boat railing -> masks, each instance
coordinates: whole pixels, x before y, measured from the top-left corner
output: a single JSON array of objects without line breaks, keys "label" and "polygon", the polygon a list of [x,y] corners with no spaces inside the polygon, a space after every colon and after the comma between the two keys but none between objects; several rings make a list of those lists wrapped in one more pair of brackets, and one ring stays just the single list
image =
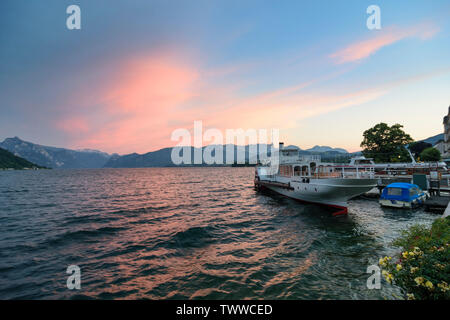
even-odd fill
[{"label": "boat railing", "polygon": [[317,162],[321,162],[321,156],[319,155],[300,155],[298,158],[300,162],[313,162],[311,161]]},{"label": "boat railing", "polygon": [[337,178],[342,177],[342,176],[340,172],[319,172],[321,173],[316,173],[312,176],[315,178]]},{"label": "boat railing", "polygon": [[316,173],[312,175],[312,177],[317,179],[332,178],[349,178],[353,179],[366,178],[373,178],[375,173],[371,172],[329,172],[327,173]]}]

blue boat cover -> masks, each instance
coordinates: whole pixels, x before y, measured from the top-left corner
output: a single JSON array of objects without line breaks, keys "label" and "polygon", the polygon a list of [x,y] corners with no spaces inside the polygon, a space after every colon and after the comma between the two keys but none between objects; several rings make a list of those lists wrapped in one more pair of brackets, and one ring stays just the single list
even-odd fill
[{"label": "blue boat cover", "polygon": [[392,183],[385,187],[382,192],[380,198],[384,200],[395,200],[409,202],[423,195],[424,195],[423,191],[415,184],[396,182],[397,183]]}]

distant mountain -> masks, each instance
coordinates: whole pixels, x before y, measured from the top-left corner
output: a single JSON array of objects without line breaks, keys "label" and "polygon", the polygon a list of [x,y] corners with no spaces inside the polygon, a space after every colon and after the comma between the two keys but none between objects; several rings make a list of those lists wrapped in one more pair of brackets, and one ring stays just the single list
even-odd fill
[{"label": "distant mountain", "polygon": [[[116,168],[158,167],[167,167],[176,166],[172,161],[171,156],[173,148],[165,148],[157,151],[140,154],[134,153],[121,156],[113,155],[103,167]],[[228,145],[234,151],[233,161],[234,165],[238,161],[237,156],[238,152],[238,148],[243,148],[244,152],[244,159],[247,164],[250,158],[253,161],[258,158],[258,154],[263,145],[253,145],[253,147],[245,146]],[[194,162],[194,152],[199,148],[187,147],[187,149],[191,156],[191,161]],[[225,163],[227,158],[227,145],[223,146],[223,154],[222,163]],[[195,164],[201,166],[207,165],[204,158],[202,164]],[[203,154],[205,148],[204,146],[200,152]],[[270,154],[270,148],[267,148],[269,156]],[[252,152],[255,147],[257,152]],[[211,156],[216,156],[213,152]]]},{"label": "distant mountain", "polygon": [[432,144],[430,145],[434,145],[440,140],[444,140],[444,134],[442,133],[436,135],[423,140],[419,140],[428,143]]},{"label": "distant mountain", "polygon": [[41,168],[43,167],[37,165],[17,156],[16,156],[10,152],[2,148],[0,148],[0,169],[25,169],[30,168],[28,169],[37,168]]},{"label": "distant mountain", "polygon": [[[143,154],[134,153],[121,156],[115,155],[110,158],[104,167],[119,168],[155,167],[165,167],[176,166],[171,159],[172,148],[165,148],[160,150]],[[333,160],[340,160],[349,158],[350,154],[343,149],[326,147],[313,148],[309,150],[302,150],[296,146],[290,145],[289,148],[297,148],[302,155],[313,154],[320,154],[323,159]],[[259,154],[263,152],[263,147],[267,148],[268,156],[270,156],[270,145],[261,145],[244,146],[228,145],[229,147],[233,148],[234,155],[233,160],[233,164],[237,164],[237,156],[238,148],[243,148],[245,156],[245,163],[256,163],[255,159],[259,159]],[[223,154],[222,163],[225,163],[227,158],[227,145],[223,146]],[[195,148],[191,147],[187,147],[191,155],[191,159],[194,159],[194,152]],[[208,165],[204,162],[197,165]],[[204,146],[201,151],[203,155]]]},{"label": "distant mountain", "polygon": [[0,143],[0,147],[9,151],[15,155],[23,158],[38,165],[50,168],[101,168],[109,160],[110,156],[109,154],[94,150],[84,150],[80,151],[62,148],[51,147],[35,144],[30,142],[24,141],[17,137],[9,138]]},{"label": "distant mountain", "polygon": [[[133,153],[121,156],[117,154],[110,155],[100,151],[87,149],[75,150],[38,145],[30,142],[24,141],[17,137],[6,139],[0,143],[0,147],[11,152],[16,156],[21,157],[31,162],[41,166],[52,168],[128,168],[151,167],[169,167],[176,166],[171,160],[172,148],[165,148],[155,151],[142,154]],[[312,148],[304,150],[294,145],[290,145],[286,148],[294,148],[298,149],[300,155],[316,154],[321,156],[322,160],[326,162],[347,162],[352,157],[363,154],[360,152],[349,153],[344,149],[317,145]],[[234,153],[233,164],[237,164],[237,152],[239,148],[243,148],[244,152],[244,160],[246,164],[250,163],[255,163],[263,149],[261,148],[266,147],[270,157],[270,145],[258,145],[249,146],[223,145],[223,163],[226,163],[227,155],[227,147],[232,148]],[[443,138],[443,134],[439,134],[423,140],[422,141],[434,144]],[[188,146],[192,161],[194,157],[195,148]],[[203,166],[208,165],[204,160],[201,164],[195,164],[195,166]],[[203,154],[203,150],[207,147],[203,147],[200,152]]]},{"label": "distant mountain", "polygon": [[108,160],[104,165],[105,168],[128,168],[151,167],[158,167],[175,166],[171,160],[171,152],[172,148],[165,148],[157,151],[151,152],[144,154],[140,154],[134,153],[122,156],[116,155],[111,156]]},{"label": "distant mountain", "polygon": [[340,148],[334,148],[327,146],[319,146],[317,145],[312,148],[308,149],[306,149],[306,151],[313,152],[323,153],[326,152],[335,151],[341,153],[348,153],[348,151],[344,149]]}]

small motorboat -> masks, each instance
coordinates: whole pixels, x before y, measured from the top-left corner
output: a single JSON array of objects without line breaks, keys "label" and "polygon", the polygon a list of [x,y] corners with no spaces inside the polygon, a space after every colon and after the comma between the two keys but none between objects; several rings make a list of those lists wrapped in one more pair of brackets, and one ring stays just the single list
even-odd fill
[{"label": "small motorboat", "polygon": [[392,183],[385,187],[382,192],[380,198],[379,202],[381,206],[400,208],[413,208],[422,205],[429,197],[429,193],[420,189],[416,184],[404,183],[396,182],[398,183]]}]

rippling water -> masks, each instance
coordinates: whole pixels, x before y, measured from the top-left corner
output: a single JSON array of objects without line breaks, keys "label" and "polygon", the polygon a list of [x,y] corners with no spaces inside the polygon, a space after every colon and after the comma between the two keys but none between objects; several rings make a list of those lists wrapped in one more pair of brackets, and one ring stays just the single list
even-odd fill
[{"label": "rippling water", "polygon": [[[390,298],[397,290],[384,284],[381,290],[366,289],[367,266],[376,262],[380,256],[394,252],[389,244],[401,230],[414,223],[430,224],[437,216],[420,211],[381,210],[375,200],[354,200],[350,202],[349,215],[345,217],[333,217],[321,207],[306,205],[277,195],[257,193],[252,187],[254,168],[149,168],[145,169],[116,169],[9,171],[0,172],[0,299],[44,299],[77,298],[124,299],[144,298],[155,299],[179,298],[212,299],[373,299]],[[81,290],[68,290],[66,268],[73,263],[81,268]]]}]

